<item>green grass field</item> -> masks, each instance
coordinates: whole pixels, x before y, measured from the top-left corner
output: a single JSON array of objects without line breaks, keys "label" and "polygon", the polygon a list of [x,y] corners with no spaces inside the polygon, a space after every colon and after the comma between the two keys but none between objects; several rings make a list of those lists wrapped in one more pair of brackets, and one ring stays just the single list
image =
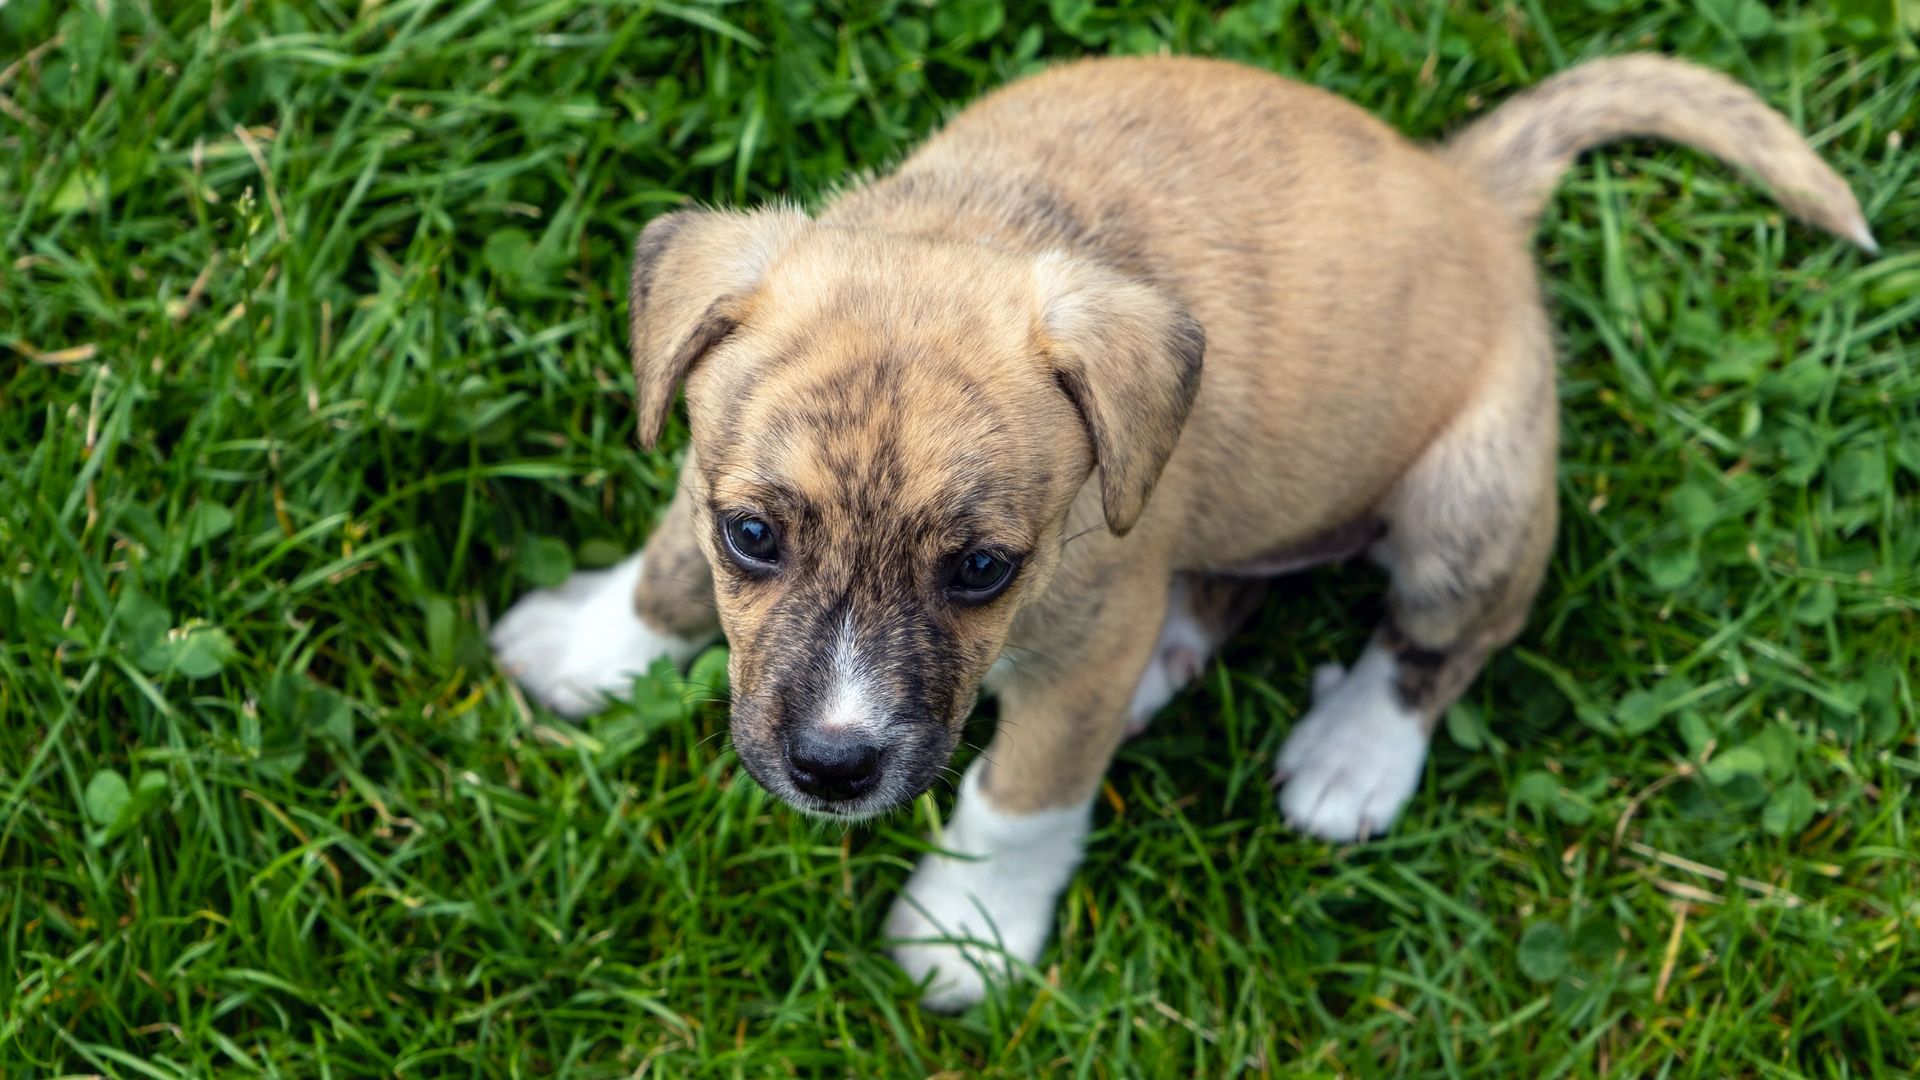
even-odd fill
[{"label": "green grass field", "polygon": [[[925,4],[536,0],[10,0],[0,18],[0,1075],[957,1075],[1899,1076],[1920,1053],[1920,278],[1919,9],[1906,0],[1767,5],[1751,0],[1388,2]],[[851,169],[884,167],[963,101],[1053,57],[1166,49],[1236,57],[1345,94],[1417,137],[1432,137],[1580,58],[1650,48],[1690,56],[1761,88],[1853,183],[1887,252],[1875,260],[1789,222],[1743,178],[1693,153],[1639,144],[1588,157],[1570,174],[1537,239],[1563,346],[1562,540],[1530,629],[1451,714],[1411,812],[1386,840],[1337,850],[1284,829],[1265,780],[1316,664],[1355,653],[1374,615],[1378,578],[1361,567],[1287,583],[1251,632],[1120,759],[1047,957],[1009,997],[953,1019],[924,1013],[876,934],[944,793],[880,827],[828,832],[770,800],[738,769],[710,695],[665,672],[580,726],[530,708],[491,665],[483,630],[517,594],[635,546],[671,488],[677,454],[635,451],[623,326],[626,247],[645,220],[688,197],[725,204],[820,196]]]}]

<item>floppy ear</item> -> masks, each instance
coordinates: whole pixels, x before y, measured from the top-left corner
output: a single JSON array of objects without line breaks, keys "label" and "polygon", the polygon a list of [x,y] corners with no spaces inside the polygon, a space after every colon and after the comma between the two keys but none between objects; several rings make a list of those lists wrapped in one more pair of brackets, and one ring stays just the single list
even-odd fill
[{"label": "floppy ear", "polygon": [[802,213],[785,207],[745,213],[697,210],[676,211],[654,219],[642,230],[635,244],[630,286],[630,344],[637,394],[639,441],[651,448],[660,435],[677,388],[695,362],[736,329],[746,298],[755,291],[767,270],[808,220]]},{"label": "floppy ear", "polygon": [[1136,524],[1164,467],[1173,452],[1199,386],[1205,342],[1204,330],[1175,296],[1098,263],[1055,254],[1043,257],[1034,265],[1044,351],[1058,385],[1078,409],[1099,468],[1103,510],[1110,531],[1122,536]]}]

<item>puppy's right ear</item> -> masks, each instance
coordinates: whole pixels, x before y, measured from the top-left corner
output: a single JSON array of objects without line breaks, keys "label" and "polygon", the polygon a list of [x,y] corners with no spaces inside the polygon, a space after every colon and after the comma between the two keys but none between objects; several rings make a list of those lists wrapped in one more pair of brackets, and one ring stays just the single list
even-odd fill
[{"label": "puppy's right ear", "polygon": [[770,208],[747,213],[697,210],[676,211],[654,219],[643,229],[635,245],[630,288],[630,344],[637,394],[639,439],[644,446],[652,448],[661,433],[677,389],[694,363],[736,329],[747,297],[754,293],[771,264],[809,221],[803,213],[787,208]]}]

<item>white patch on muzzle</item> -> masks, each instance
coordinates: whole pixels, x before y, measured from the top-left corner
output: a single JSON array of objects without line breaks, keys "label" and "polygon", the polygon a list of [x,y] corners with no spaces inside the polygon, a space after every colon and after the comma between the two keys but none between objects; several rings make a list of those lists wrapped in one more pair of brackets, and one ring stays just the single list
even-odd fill
[{"label": "white patch on muzzle", "polygon": [[822,730],[837,733],[879,734],[887,724],[887,711],[874,685],[871,673],[861,659],[851,618],[843,620],[828,661],[829,670],[821,709],[817,723]]}]

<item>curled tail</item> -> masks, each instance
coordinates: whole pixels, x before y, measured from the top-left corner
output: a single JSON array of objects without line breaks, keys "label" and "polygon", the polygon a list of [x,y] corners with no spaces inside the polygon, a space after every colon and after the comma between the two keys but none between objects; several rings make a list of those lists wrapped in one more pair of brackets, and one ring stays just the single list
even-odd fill
[{"label": "curled tail", "polygon": [[1830,169],[1785,118],[1767,106],[1753,91],[1723,75],[1678,60],[1645,54],[1599,60],[1574,67],[1515,97],[1453,137],[1441,150],[1443,156],[1484,185],[1527,226],[1536,220],[1562,174],[1582,151],[1618,138],[1650,135],[1692,147],[1757,174],[1788,212],[1873,254],[1879,250],[1847,182]]}]

